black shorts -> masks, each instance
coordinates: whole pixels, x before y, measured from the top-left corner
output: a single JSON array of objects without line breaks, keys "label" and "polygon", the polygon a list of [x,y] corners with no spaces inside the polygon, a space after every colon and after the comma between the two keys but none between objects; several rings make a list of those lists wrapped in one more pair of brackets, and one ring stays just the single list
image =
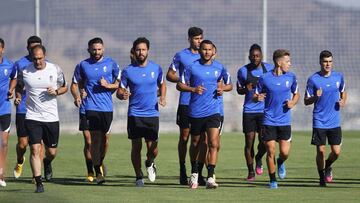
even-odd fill
[{"label": "black shorts", "polygon": [[187,105],[179,105],[177,110],[177,114],[176,123],[181,129],[189,128],[190,125],[188,113],[189,109],[188,111],[189,106]]},{"label": "black shorts", "polygon": [[86,116],[85,114],[80,113],[79,116],[79,131],[89,130],[89,126],[87,121]]},{"label": "black shorts", "polygon": [[291,135],[291,127],[290,125],[286,126],[275,126],[263,125],[262,129],[261,138],[262,141],[269,141],[273,140],[277,141],[282,140],[291,141],[292,136]]},{"label": "black shorts", "polygon": [[321,145],[326,145],[326,137],[328,140],[328,144],[331,145],[340,145],[342,142],[342,132],[341,127],[337,127],[335,128],[327,129],[313,128],[312,139],[311,144],[314,145],[320,146]]},{"label": "black shorts", "polygon": [[26,119],[25,122],[25,126],[27,133],[29,137],[29,143],[30,145],[35,144],[40,144],[42,139],[45,146],[46,146],[50,148],[57,148],[58,144],[59,134],[59,121],[53,122],[44,122]]},{"label": "black shorts", "polygon": [[219,135],[223,134],[222,133],[224,121],[224,116],[220,116],[220,122]]},{"label": "black shorts", "polygon": [[243,113],[243,133],[257,132],[260,133],[263,121],[263,118],[264,114],[262,113]]},{"label": "black shorts", "polygon": [[11,122],[11,114],[4,114],[6,115],[1,115],[0,118],[0,131],[9,132],[10,132]]},{"label": "black shorts", "polygon": [[106,112],[94,111],[88,110],[90,111],[86,111],[86,117],[89,131],[101,131],[105,133],[109,133],[110,130],[113,117],[113,112]]},{"label": "black shorts", "polygon": [[195,135],[195,136],[199,135],[203,132],[206,132],[207,129],[212,128],[220,128],[221,117],[220,114],[215,114],[213,115],[201,118],[194,118],[190,117],[189,120],[190,118],[191,130],[190,128],[191,135]]},{"label": "black shorts", "polygon": [[155,143],[158,139],[159,125],[159,117],[141,117],[129,116],[128,119],[127,127],[128,137],[130,139],[134,139],[143,138],[146,140],[155,141]]},{"label": "black shorts", "polygon": [[28,136],[26,131],[25,124],[25,118],[26,114],[22,114],[18,113],[17,115],[16,113],[16,126],[17,136],[20,137],[26,137]]}]

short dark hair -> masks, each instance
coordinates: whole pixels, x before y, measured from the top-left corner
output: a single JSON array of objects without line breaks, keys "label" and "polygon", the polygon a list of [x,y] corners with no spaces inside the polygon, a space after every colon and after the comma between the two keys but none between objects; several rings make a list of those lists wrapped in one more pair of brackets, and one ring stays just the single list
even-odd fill
[{"label": "short dark hair", "polygon": [[190,27],[188,30],[188,37],[190,38],[201,35],[203,34],[203,30],[201,28],[195,27]]},{"label": "short dark hair", "polygon": [[288,50],[282,49],[278,49],[274,51],[273,56],[273,61],[276,66],[277,62],[276,64],[277,59],[278,59],[284,56],[290,56],[290,51]]},{"label": "short dark hair", "polygon": [[148,39],[144,37],[140,37],[136,39],[133,43],[133,48],[135,51],[136,46],[141,43],[145,43],[146,44],[148,49],[150,49],[150,43]]},{"label": "short dark hair", "polygon": [[88,41],[88,45],[89,49],[93,44],[99,44],[97,43],[103,44],[103,40],[99,37],[96,37]]},{"label": "short dark hair", "polygon": [[30,44],[37,43],[42,44],[42,41],[40,37],[36,36],[30,36],[27,40],[27,46],[30,46]]},{"label": "short dark hair", "polygon": [[261,52],[262,54],[262,51],[261,46],[255,43],[256,44],[252,44],[249,50],[249,56],[253,51],[257,50]]},{"label": "short dark hair", "polygon": [[5,46],[5,42],[1,37],[0,39],[1,47],[4,48]]},{"label": "short dark hair", "polygon": [[320,53],[319,57],[320,61],[324,58],[332,57],[333,56],[331,52],[327,50],[324,50]]},{"label": "short dark hair", "polygon": [[214,43],[212,41],[208,40],[203,40],[200,44],[200,48],[202,48],[204,44],[210,44],[214,47],[215,47]]},{"label": "short dark hair", "polygon": [[44,55],[46,55],[46,49],[43,45],[39,44],[37,45],[36,45],[33,47],[32,47],[30,52],[32,57],[33,57],[34,53],[35,50],[40,49],[42,50]]}]

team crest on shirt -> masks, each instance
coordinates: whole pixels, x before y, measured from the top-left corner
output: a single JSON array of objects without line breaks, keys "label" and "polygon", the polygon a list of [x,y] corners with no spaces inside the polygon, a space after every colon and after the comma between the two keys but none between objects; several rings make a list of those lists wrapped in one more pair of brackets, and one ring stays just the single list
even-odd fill
[{"label": "team crest on shirt", "polygon": [[336,83],[336,87],[339,88],[340,86],[340,82],[338,80]]},{"label": "team crest on shirt", "polygon": [[49,77],[50,82],[53,82],[53,76],[51,74]]},{"label": "team crest on shirt", "polygon": [[106,72],[107,70],[107,66],[104,66],[103,68],[103,72]]},{"label": "team crest on shirt", "polygon": [[287,82],[285,84],[288,89],[290,85],[288,84],[290,84],[289,81],[285,81]]},{"label": "team crest on shirt", "polygon": [[151,78],[154,78],[155,77],[155,73],[153,72],[151,72]]},{"label": "team crest on shirt", "polygon": [[218,77],[218,71],[215,71],[214,73],[215,77]]},{"label": "team crest on shirt", "polygon": [[4,75],[7,76],[8,74],[8,69],[4,69]]}]

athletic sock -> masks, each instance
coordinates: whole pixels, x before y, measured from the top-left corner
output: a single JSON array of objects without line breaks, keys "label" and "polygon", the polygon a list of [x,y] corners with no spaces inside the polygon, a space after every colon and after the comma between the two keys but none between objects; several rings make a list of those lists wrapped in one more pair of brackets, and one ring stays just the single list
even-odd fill
[{"label": "athletic sock", "polygon": [[51,164],[52,160],[51,160],[46,157],[43,159],[44,166],[45,165],[46,166],[50,164]]},{"label": "athletic sock", "polygon": [[202,177],[202,173],[204,165],[204,163],[198,162],[198,169],[199,177]]},{"label": "athletic sock", "polygon": [[248,169],[248,173],[251,174],[249,173],[254,173],[254,170],[253,163],[247,165]]},{"label": "athletic sock", "polygon": [[42,181],[41,176],[35,176],[34,179],[35,177],[35,181],[37,185],[43,184],[42,183]]},{"label": "athletic sock", "polygon": [[198,162],[196,161],[192,161],[191,164],[192,170],[191,168],[191,173],[198,173]]},{"label": "athletic sock", "polygon": [[211,177],[213,178],[214,173],[215,165],[208,164],[210,165],[207,166],[208,172],[208,178]]},{"label": "athletic sock", "polygon": [[101,172],[100,166],[102,165],[94,165],[94,167],[96,175],[97,177],[99,174],[103,175]]},{"label": "athletic sock", "polygon": [[18,159],[17,160],[17,164],[21,164],[19,165],[23,164],[24,160],[24,157],[23,156]]},{"label": "athletic sock", "polygon": [[86,160],[86,165],[88,173],[94,173],[93,169],[93,165],[92,160]]},{"label": "athletic sock", "polygon": [[184,172],[185,171],[186,171],[185,161],[181,161],[179,164],[180,166],[180,171]]},{"label": "athletic sock", "polygon": [[327,159],[325,162],[325,169],[327,169],[331,166],[334,161]]},{"label": "athletic sock", "polygon": [[277,164],[280,165],[284,163],[284,159],[283,161],[280,157],[277,159]]},{"label": "athletic sock", "polygon": [[148,160],[145,161],[145,166],[148,167],[152,166],[150,165],[155,161],[152,159]]},{"label": "athletic sock", "polygon": [[277,181],[275,174],[276,173],[270,173],[269,175],[270,179],[270,182]]},{"label": "athletic sock", "polygon": [[318,172],[320,180],[324,180],[325,176],[325,169],[320,169],[322,170],[318,170]]}]

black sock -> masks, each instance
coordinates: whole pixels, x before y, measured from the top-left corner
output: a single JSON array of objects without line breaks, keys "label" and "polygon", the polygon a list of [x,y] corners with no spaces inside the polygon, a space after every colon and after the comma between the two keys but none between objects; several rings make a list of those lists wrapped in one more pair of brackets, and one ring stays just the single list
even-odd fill
[{"label": "black sock", "polygon": [[51,164],[52,160],[49,159],[45,157],[43,160],[44,165],[46,166],[50,164]]},{"label": "black sock", "polygon": [[155,161],[152,159],[148,160],[145,161],[145,166],[148,167],[152,166],[150,165]]},{"label": "black sock", "polygon": [[94,167],[96,175],[97,177],[99,174],[103,175],[101,172],[100,165],[94,165]]},{"label": "black sock", "polygon": [[269,174],[270,180],[270,182],[277,181],[276,178],[275,173],[271,173]]},{"label": "black sock", "polygon": [[324,180],[325,176],[325,169],[321,169],[323,170],[318,170],[318,172],[320,180]]},{"label": "black sock", "polygon": [[249,173],[254,173],[254,170],[253,163],[247,165],[248,169],[248,173],[251,174]]},{"label": "black sock", "polygon": [[196,161],[192,161],[191,164],[192,170],[191,168],[191,173],[198,173],[198,162]]},{"label": "black sock", "polygon": [[284,163],[284,159],[283,161],[280,157],[277,159],[277,164],[280,165]]},{"label": "black sock", "polygon": [[211,177],[213,177],[214,173],[215,165],[208,164],[210,165],[207,166],[208,172],[208,178]]},{"label": "black sock", "polygon": [[198,162],[198,169],[199,177],[202,177],[202,173],[204,165],[204,163]]},{"label": "black sock", "polygon": [[19,164],[23,164],[24,160],[23,156],[19,159],[17,159],[17,163]]},{"label": "black sock", "polygon": [[262,162],[261,157],[258,157],[258,153],[255,157],[255,161],[257,166],[261,166],[262,164]]},{"label": "black sock", "polygon": [[331,166],[333,162],[334,161],[332,161],[328,159],[325,161],[325,169],[328,169],[330,166],[331,168]]},{"label": "black sock", "polygon": [[180,171],[184,172],[185,171],[186,171],[185,161],[181,161],[179,164],[180,166]]},{"label": "black sock", "polygon": [[94,173],[93,169],[93,165],[92,160],[86,160],[86,165],[88,173]]},{"label": "black sock", "polygon": [[43,184],[42,183],[42,181],[41,176],[35,176],[34,179],[35,177],[35,181],[37,185]]}]

